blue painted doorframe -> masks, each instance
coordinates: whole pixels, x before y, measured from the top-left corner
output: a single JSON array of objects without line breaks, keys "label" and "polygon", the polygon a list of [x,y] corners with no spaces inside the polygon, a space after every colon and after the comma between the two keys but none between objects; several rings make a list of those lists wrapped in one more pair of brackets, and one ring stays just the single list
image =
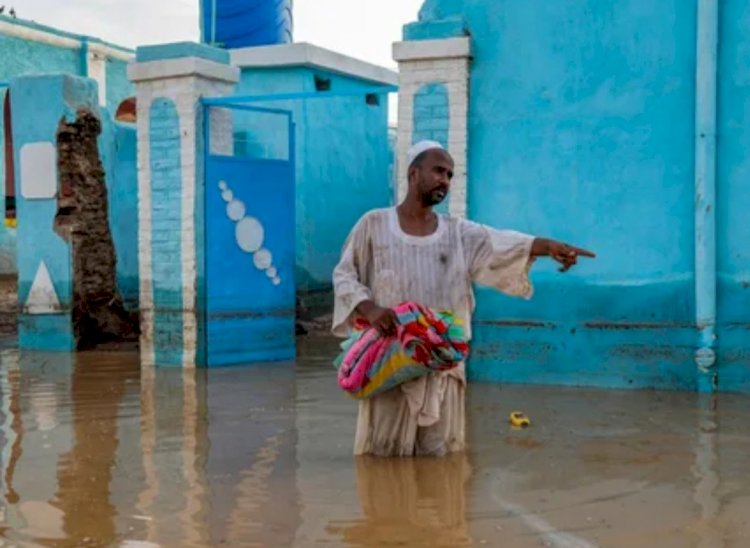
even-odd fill
[{"label": "blue painted doorframe", "polygon": [[[203,263],[204,274],[198,293],[205,324],[202,333],[206,366],[210,367],[290,360],[295,357],[295,147],[294,125],[290,111],[244,106],[222,107],[223,120],[240,111],[281,118],[284,135],[274,134],[274,142],[286,145],[286,154],[274,158],[262,157],[267,150],[262,147],[239,147],[235,140],[237,128],[227,124],[224,129],[228,134],[221,137],[227,149],[217,154],[211,142],[211,107],[206,105],[204,213],[205,225]],[[257,127],[259,133],[267,132],[267,128]]]}]

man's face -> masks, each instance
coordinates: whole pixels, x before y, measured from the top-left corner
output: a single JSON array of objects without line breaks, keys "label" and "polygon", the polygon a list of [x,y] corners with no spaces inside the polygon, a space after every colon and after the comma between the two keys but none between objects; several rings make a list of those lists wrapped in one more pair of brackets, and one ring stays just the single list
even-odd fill
[{"label": "man's face", "polygon": [[454,162],[448,152],[443,150],[429,150],[412,168],[412,184],[416,184],[417,194],[423,206],[430,207],[440,204],[446,197],[450,189],[450,183],[453,177]]}]

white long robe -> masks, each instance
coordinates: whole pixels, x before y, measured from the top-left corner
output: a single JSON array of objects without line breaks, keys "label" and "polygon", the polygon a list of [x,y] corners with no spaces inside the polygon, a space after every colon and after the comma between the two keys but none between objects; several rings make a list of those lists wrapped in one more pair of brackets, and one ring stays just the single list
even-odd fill
[{"label": "white long robe", "polygon": [[[396,208],[373,210],[358,222],[347,239],[340,262],[334,271],[333,279],[335,295],[333,333],[342,337],[348,336],[356,307],[365,300],[372,300],[381,307],[393,307],[405,301],[414,301],[429,307],[451,311],[464,320],[470,335],[471,315],[474,309],[473,281],[491,287],[510,295],[531,298],[532,290],[528,275],[532,262],[530,254],[534,237],[514,231],[501,231],[469,221],[440,216],[437,229],[432,235],[421,237],[407,234],[401,229]],[[354,452],[358,455],[369,454],[384,456],[440,455],[465,449],[465,368],[462,364],[451,371],[433,374],[400,386],[386,393],[360,402]]]}]

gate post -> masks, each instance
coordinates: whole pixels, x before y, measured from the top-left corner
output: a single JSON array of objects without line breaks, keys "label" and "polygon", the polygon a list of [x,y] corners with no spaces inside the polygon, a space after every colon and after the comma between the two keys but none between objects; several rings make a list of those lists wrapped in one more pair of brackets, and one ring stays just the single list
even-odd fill
[{"label": "gate post", "polygon": [[395,43],[393,47],[394,58],[399,64],[399,125],[397,142],[398,196],[400,201],[406,194],[406,187],[408,167],[405,163],[407,151],[415,141],[427,138],[440,142],[447,147],[455,161],[455,176],[452,182],[449,200],[449,212],[453,217],[466,218],[468,206],[467,165],[469,82],[471,43],[467,36],[445,39],[408,41]]},{"label": "gate post", "polygon": [[204,280],[203,264],[204,218],[204,140],[201,97],[230,95],[239,79],[239,69],[230,65],[229,52],[191,42],[138,48],[135,63],[129,66],[129,78],[135,83],[137,92],[140,297],[141,317],[141,362],[143,367],[168,366],[191,368],[205,364],[204,338],[201,334],[204,324],[197,298]]}]

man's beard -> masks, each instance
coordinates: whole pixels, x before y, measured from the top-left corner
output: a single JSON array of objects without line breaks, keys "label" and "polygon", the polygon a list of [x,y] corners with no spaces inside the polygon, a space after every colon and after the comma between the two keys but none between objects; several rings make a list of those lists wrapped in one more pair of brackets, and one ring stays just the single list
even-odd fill
[{"label": "man's beard", "polygon": [[422,198],[422,202],[425,207],[430,207],[438,205],[444,201],[448,193],[447,189],[442,188],[438,188],[428,192],[423,193]]}]

